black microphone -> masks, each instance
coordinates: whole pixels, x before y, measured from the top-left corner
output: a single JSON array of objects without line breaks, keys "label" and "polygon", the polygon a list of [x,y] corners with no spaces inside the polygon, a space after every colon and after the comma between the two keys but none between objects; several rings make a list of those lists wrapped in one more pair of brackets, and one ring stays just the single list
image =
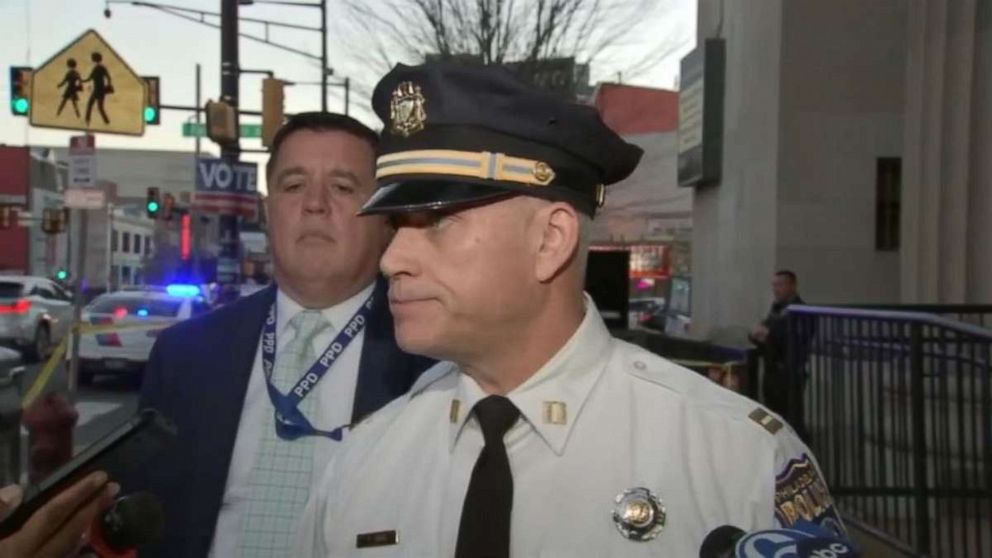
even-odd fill
[{"label": "black microphone", "polygon": [[90,528],[90,550],[102,558],[124,558],[136,556],[135,549],[139,546],[154,542],[160,538],[164,523],[164,514],[160,503],[154,495],[146,492],[142,492],[120,497],[114,504],[96,518]]},{"label": "black microphone", "polygon": [[735,554],[734,551],[737,543],[746,533],[742,529],[729,525],[724,525],[712,530],[704,539],[699,552],[699,558],[734,558]]}]

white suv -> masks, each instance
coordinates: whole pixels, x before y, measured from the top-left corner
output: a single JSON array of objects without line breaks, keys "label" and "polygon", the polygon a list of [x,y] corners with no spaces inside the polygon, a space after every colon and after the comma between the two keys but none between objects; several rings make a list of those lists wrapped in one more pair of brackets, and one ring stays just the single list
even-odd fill
[{"label": "white suv", "polygon": [[44,277],[0,275],[0,343],[16,347],[23,350],[30,360],[41,360],[47,357],[51,351],[69,332],[72,319],[72,304],[70,295],[53,281]]}]

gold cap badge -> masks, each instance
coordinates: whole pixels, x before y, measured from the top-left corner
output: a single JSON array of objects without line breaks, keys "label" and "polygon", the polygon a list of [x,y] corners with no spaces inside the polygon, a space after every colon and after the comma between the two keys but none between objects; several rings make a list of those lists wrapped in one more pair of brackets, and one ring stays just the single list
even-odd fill
[{"label": "gold cap badge", "polygon": [[426,119],[425,100],[420,87],[412,82],[407,81],[399,84],[392,94],[390,109],[391,132],[400,136],[407,137],[423,129]]}]

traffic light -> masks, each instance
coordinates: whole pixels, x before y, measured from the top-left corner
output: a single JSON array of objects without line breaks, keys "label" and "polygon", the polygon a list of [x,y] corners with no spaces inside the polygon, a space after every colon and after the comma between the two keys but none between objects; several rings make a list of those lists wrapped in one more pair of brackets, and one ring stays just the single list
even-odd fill
[{"label": "traffic light", "polygon": [[262,118],[261,139],[263,146],[270,147],[274,136],[283,123],[284,117],[284,82],[276,78],[265,78],[262,83]]},{"label": "traffic light", "polygon": [[41,228],[44,233],[49,234],[58,234],[64,232],[67,227],[69,217],[67,208],[46,208],[42,210],[42,217]]},{"label": "traffic light", "polygon": [[12,114],[16,116],[28,116],[30,112],[31,86],[33,71],[32,67],[12,66],[10,70],[10,106]]},{"label": "traffic light", "polygon": [[155,187],[148,187],[146,195],[146,212],[148,217],[152,219],[156,219],[161,208],[159,192],[159,188]]},{"label": "traffic light", "polygon": [[237,117],[235,108],[226,102],[220,101],[208,101],[206,105],[207,134],[210,139],[221,145],[238,142],[239,132],[237,125]]},{"label": "traffic light", "polygon": [[162,201],[161,218],[166,221],[170,221],[172,217],[173,210],[175,205],[175,198],[173,194],[169,193],[165,193],[162,197]]},{"label": "traffic light", "polygon": [[65,281],[68,279],[69,275],[68,271],[63,268],[59,268],[55,274],[55,278],[59,281]]},{"label": "traffic light", "polygon": [[151,125],[160,125],[160,112],[161,108],[160,97],[160,77],[145,76],[141,78],[145,81],[146,87],[146,99],[143,117],[146,124]]}]

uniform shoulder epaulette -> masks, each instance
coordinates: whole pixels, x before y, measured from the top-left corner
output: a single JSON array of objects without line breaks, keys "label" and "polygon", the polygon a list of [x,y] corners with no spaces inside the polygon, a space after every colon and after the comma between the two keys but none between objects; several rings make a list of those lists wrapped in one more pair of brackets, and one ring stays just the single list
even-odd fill
[{"label": "uniform shoulder epaulette", "polygon": [[773,435],[779,432],[784,426],[783,422],[762,407],[757,407],[748,414],[748,418],[755,422],[768,432]]}]

